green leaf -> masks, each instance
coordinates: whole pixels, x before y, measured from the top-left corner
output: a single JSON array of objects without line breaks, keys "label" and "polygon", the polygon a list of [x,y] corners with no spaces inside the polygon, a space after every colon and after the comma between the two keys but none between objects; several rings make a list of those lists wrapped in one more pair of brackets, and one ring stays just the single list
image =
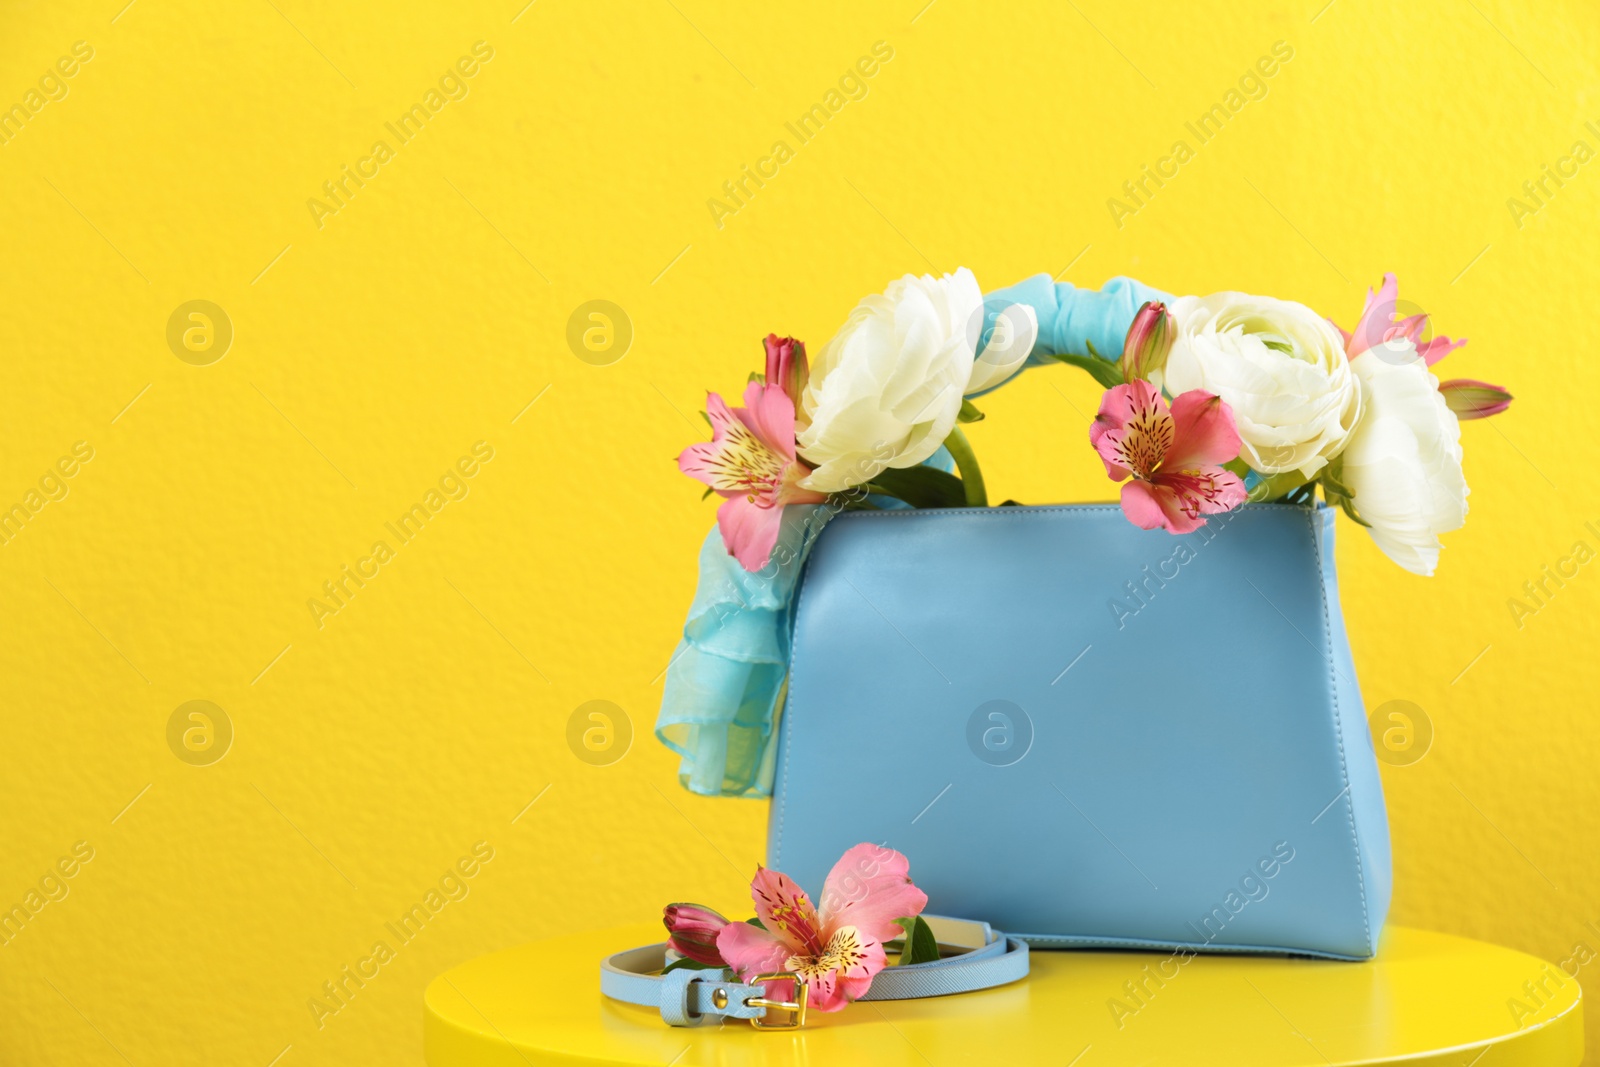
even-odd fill
[{"label": "green leaf", "polygon": [[918,508],[962,507],[967,503],[962,481],[953,475],[932,467],[917,466],[903,469],[888,468],[878,474],[866,488],[870,493],[879,491]]},{"label": "green leaf", "polygon": [[747,384],[753,382],[765,385],[765,375],[761,372],[752,371],[747,380]]},{"label": "green leaf", "polygon": [[702,495],[702,501],[708,498],[715,491],[714,487],[710,487],[708,486]]},{"label": "green leaf", "polygon": [[1330,506],[1339,506],[1351,520],[1364,527],[1370,528],[1371,524],[1362,518],[1354,503],[1355,493],[1342,482],[1342,457],[1323,469],[1319,476],[1324,497]]},{"label": "green leaf", "polygon": [[1371,528],[1371,523],[1365,520],[1357,511],[1352,497],[1339,496],[1337,500],[1338,505],[1351,520],[1364,527]]},{"label": "green leaf", "polygon": [[1370,528],[1371,524],[1362,518],[1355,506],[1354,499],[1354,494],[1348,492],[1336,481],[1330,482],[1324,479],[1323,484],[1323,491],[1324,497],[1330,506],[1338,506],[1353,521],[1362,526]]},{"label": "green leaf", "polygon": [[937,940],[930,927],[922,917],[918,916],[913,918],[896,919],[897,924],[908,932],[897,964],[901,965],[916,964],[940,960],[941,956]]},{"label": "green leaf", "polygon": [[969,423],[981,421],[985,418],[985,414],[978,409],[970,400],[963,399],[957,420],[962,423]]},{"label": "green leaf", "polygon": [[1353,494],[1343,491],[1336,481],[1332,486],[1325,480],[1323,486],[1324,497],[1330,506],[1337,506],[1353,521],[1362,526],[1370,528],[1371,524],[1361,516],[1355,506]]},{"label": "green leaf", "polygon": [[1319,477],[1324,487],[1325,495],[1332,494],[1352,499],[1356,494],[1341,482],[1342,468],[1337,475],[1329,468],[1325,468]]},{"label": "green leaf", "polygon": [[1291,490],[1280,499],[1282,503],[1299,506],[1311,506],[1315,501],[1317,483],[1313,481],[1299,486]]},{"label": "green leaf", "polygon": [[720,970],[725,969],[719,965],[707,964],[686,957],[682,957],[663,968],[662,973],[665,974],[675,970],[683,969],[694,970]]},{"label": "green leaf", "polygon": [[1248,493],[1247,500],[1252,503],[1271,501],[1279,499],[1307,483],[1306,477],[1297,470],[1291,470],[1263,477]]},{"label": "green leaf", "polygon": [[765,930],[766,929],[763,922],[757,916],[753,916],[745,920],[746,924]]},{"label": "green leaf", "polygon": [[1052,358],[1060,362],[1077,367],[1086,371],[1103,387],[1108,389],[1124,383],[1120,366],[1117,362],[1104,360],[1094,354],[1093,346],[1090,345],[1091,356],[1083,356],[1068,354],[1058,354]]}]

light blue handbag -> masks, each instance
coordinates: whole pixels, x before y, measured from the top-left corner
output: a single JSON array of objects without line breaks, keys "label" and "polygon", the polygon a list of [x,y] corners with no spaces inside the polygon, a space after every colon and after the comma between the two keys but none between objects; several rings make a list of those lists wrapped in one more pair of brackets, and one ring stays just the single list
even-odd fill
[{"label": "light blue handbag", "polygon": [[864,840],[906,853],[934,911],[982,918],[1040,947],[1111,946],[1302,954],[1357,960],[1374,954],[1391,893],[1389,840],[1381,786],[1338,601],[1333,549],[1334,514],[1322,506],[1247,505],[1186,536],[1138,530],[1112,505],[846,512],[822,529],[800,583],[769,826],[768,863],[804,885],[818,885],[845,848]]}]

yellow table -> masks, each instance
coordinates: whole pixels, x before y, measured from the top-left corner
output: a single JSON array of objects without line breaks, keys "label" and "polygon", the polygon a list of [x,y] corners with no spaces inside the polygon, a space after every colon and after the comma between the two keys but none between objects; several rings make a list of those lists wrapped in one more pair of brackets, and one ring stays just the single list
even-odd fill
[{"label": "yellow table", "polygon": [[[1579,984],[1551,964],[1512,950],[1448,935],[1390,926],[1377,959],[1364,963],[1215,956],[1195,957],[1180,966],[1163,953],[1034,952],[1031,977],[1007,987],[931,1000],[855,1004],[832,1016],[813,1013],[803,1031],[758,1033],[741,1021],[684,1030],[667,1027],[654,1010],[611,1002],[598,992],[598,967],[601,956],[661,939],[660,924],[645,924],[524,945],[463,964],[433,980],[426,993],[425,1050],[430,1067],[534,1067],[588,1064],[847,1067],[943,1067],[947,1064],[1078,1067],[1149,1064],[1308,1065],[1395,1063],[1484,1067],[1579,1064],[1584,1054]],[[1513,999],[1529,1009],[1516,1018]]]}]

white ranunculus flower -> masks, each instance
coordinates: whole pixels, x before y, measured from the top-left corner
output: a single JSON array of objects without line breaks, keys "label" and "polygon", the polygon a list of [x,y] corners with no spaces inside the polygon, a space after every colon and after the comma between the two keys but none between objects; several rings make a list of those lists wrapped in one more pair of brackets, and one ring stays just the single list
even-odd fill
[{"label": "white ranunculus flower", "polygon": [[1185,296],[1172,301],[1170,309],[1176,321],[1175,339],[1160,383],[1173,395],[1200,388],[1220,396],[1232,409],[1242,443],[1241,456],[1250,467],[1266,475],[1294,470],[1313,478],[1342,448],[1361,415],[1362,397],[1345,355],[1343,338],[1334,326],[1301,303],[1227,291],[1203,297]]},{"label": "white ranunculus flower", "polygon": [[[972,397],[997,387],[1021,371],[1037,340],[1038,324],[1035,309],[1027,304],[1011,304],[1000,309],[995,317],[990,338],[976,358],[964,395]],[[968,328],[970,338],[975,344],[981,321],[974,318]]]},{"label": "white ranunculus flower", "polygon": [[[1432,575],[1442,546],[1437,535],[1462,527],[1466,517],[1468,488],[1463,477],[1459,422],[1438,389],[1438,382],[1409,342],[1403,339],[1362,353],[1350,362],[1364,395],[1365,410],[1342,455],[1342,482],[1353,492],[1355,509],[1371,527],[1370,532],[1380,549],[1401,567],[1420,575]],[[1412,349],[1412,358],[1406,359],[1400,348]]]},{"label": "white ranunculus flower", "polygon": [[817,468],[800,484],[811,491],[836,492],[863,484],[887,468],[908,468],[922,463],[936,452],[955,426],[964,395],[993,387],[1020,370],[1037,337],[1037,322],[1031,307],[1009,304],[981,355],[974,350],[982,320],[983,297],[971,270],[963,268],[940,278],[908,275],[891,283],[883,294],[866,297],[812,363],[797,419],[797,442],[803,458]]}]

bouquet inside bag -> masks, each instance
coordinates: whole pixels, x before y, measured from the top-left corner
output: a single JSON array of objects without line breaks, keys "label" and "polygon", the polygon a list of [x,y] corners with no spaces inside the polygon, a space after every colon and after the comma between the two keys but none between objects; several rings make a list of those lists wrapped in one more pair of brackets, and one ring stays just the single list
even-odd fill
[{"label": "bouquet inside bag", "polygon": [[800,340],[768,335],[764,370],[752,373],[739,408],[710,392],[706,409],[713,440],[685,449],[678,467],[724,499],[717,524],[726,552],[750,573],[767,567],[781,532],[784,506],[805,504],[849,508],[987,505],[982,475],[960,425],[984,417],[972,401],[1030,366],[1059,361],[1084,369],[1107,389],[1088,436],[1110,479],[1121,484],[1122,509],[1134,525],[1184,534],[1247,500],[1303,502],[1318,492],[1365,527],[1389,558],[1415,574],[1432,574],[1441,546],[1438,537],[1465,522],[1467,489],[1460,466],[1459,421],[1503,413],[1513,397],[1501,387],[1470,379],[1438,380],[1430,368],[1466,342],[1430,334],[1428,314],[1400,303],[1396,278],[1388,274],[1348,332],[1298,302],[1231,292],[1171,298],[1122,277],[1093,293],[1035,278],[983,299],[970,271],[940,278],[907,276],[862,302],[812,365]]}]

